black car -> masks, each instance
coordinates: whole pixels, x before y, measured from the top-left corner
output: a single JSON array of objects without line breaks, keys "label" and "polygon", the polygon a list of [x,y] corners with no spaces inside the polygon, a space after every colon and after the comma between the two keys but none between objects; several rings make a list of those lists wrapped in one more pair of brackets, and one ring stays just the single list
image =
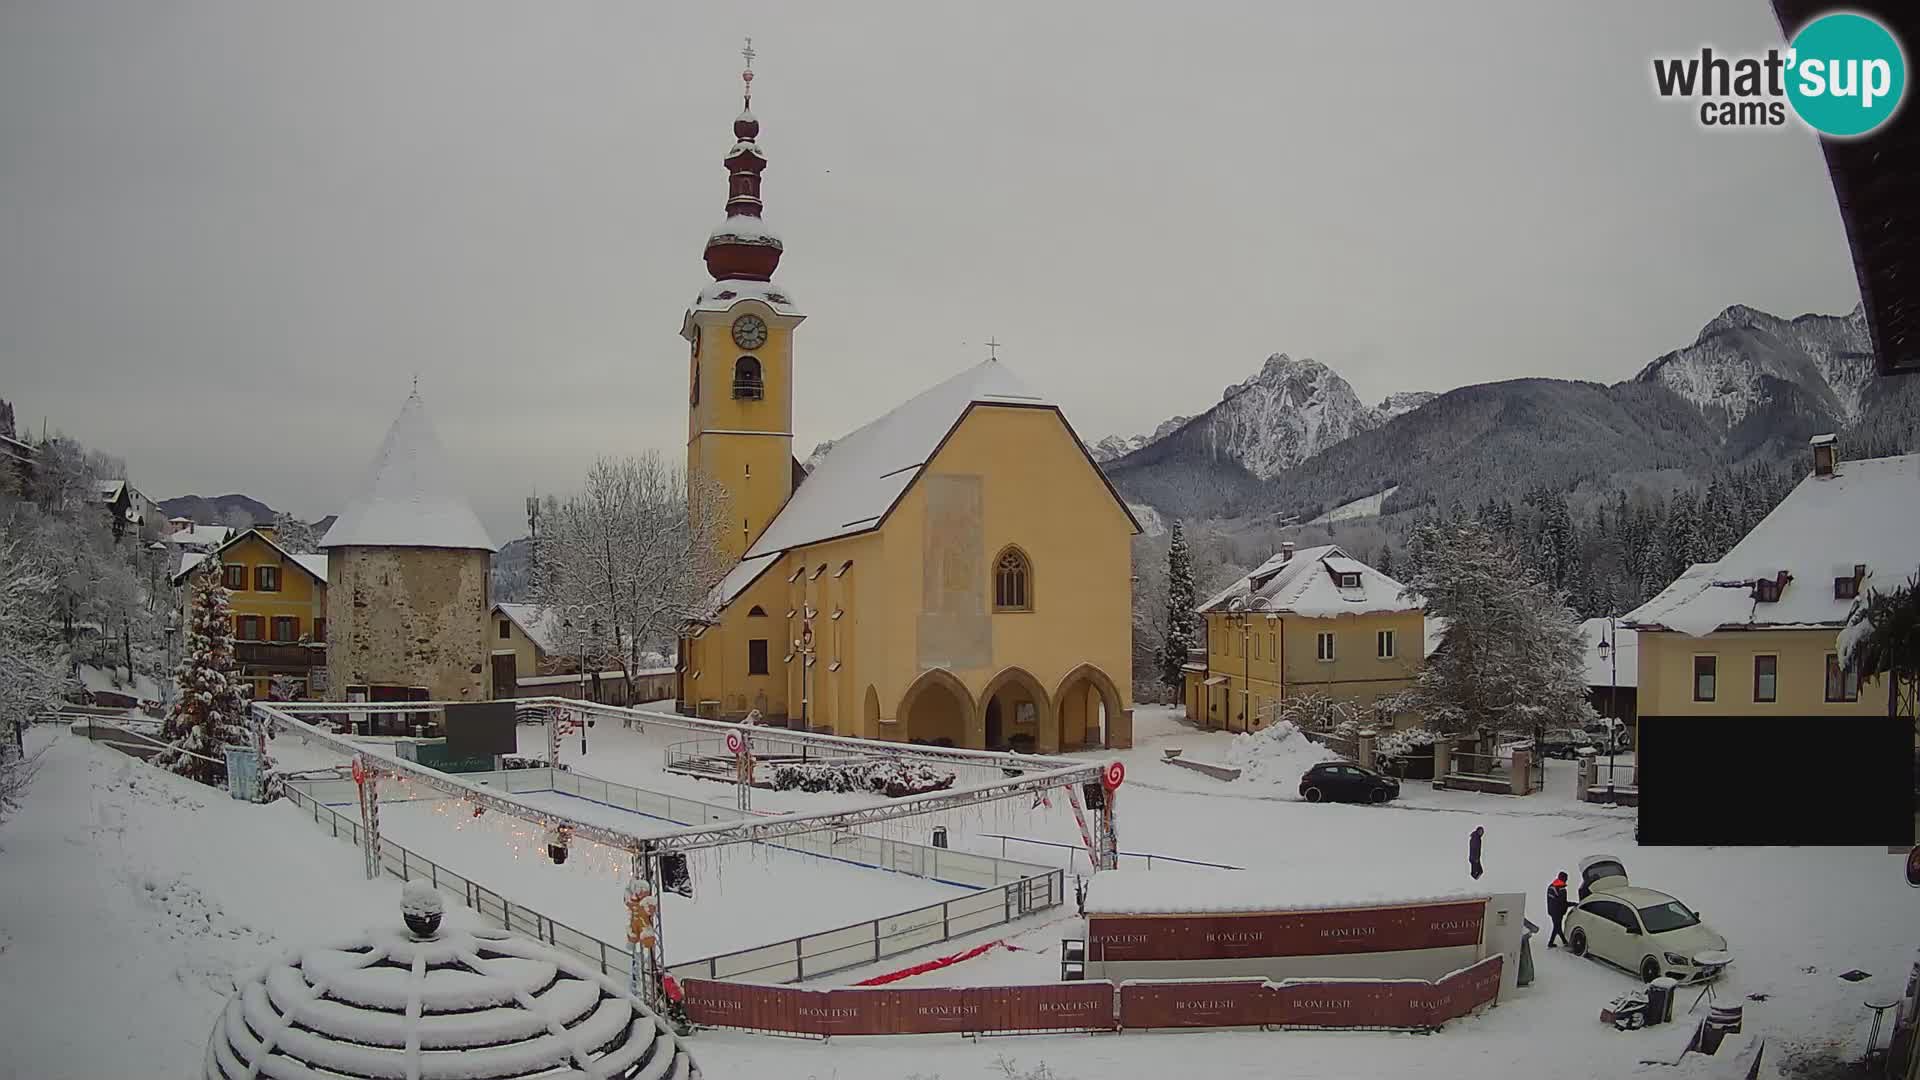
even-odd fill
[{"label": "black car", "polygon": [[1300,796],[1308,802],[1335,801],[1350,802],[1383,803],[1398,796],[1400,789],[1398,781],[1377,771],[1346,762],[1326,762],[1314,766],[1302,776],[1299,787]]}]

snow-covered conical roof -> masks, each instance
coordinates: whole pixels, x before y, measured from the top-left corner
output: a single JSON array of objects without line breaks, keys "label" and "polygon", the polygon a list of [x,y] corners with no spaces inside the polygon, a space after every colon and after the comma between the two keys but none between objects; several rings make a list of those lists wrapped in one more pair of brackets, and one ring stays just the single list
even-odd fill
[{"label": "snow-covered conical roof", "polygon": [[542,1077],[699,1079],[701,1072],[668,1025],[618,983],[585,962],[505,931],[446,929],[424,939],[397,927],[377,929],[333,946],[296,951],[243,979],[212,1029],[205,1061],[206,1080],[233,1080],[252,1076],[455,1080]]},{"label": "snow-covered conical roof", "polygon": [[426,547],[494,551],[498,550],[456,484],[444,450],[427,417],[417,389],[408,398],[390,428],[356,495],[322,540],[320,547],[371,546]]}]

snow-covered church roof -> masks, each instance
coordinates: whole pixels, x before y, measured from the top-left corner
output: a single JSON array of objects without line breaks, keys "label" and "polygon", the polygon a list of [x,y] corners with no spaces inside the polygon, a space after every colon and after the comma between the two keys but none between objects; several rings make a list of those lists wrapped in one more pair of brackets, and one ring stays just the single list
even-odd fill
[{"label": "snow-covered church roof", "polygon": [[365,475],[361,488],[321,541],[322,548],[353,546],[389,546],[497,550],[455,482],[453,472],[416,390],[408,397]]},{"label": "snow-covered church roof", "polygon": [[[1636,629],[1667,629],[1698,637],[1723,628],[1839,628],[1846,620],[1855,601],[1836,595],[1835,579],[1854,578],[1857,565],[1866,567],[1857,589],[1863,597],[1871,588],[1889,589],[1905,581],[1920,563],[1920,454],[1836,463],[1832,476],[1809,475],[1718,562],[1695,564],[1661,592],[1620,621]],[[1776,601],[1757,599],[1756,581],[1779,581],[1782,572],[1789,576]]]},{"label": "snow-covered church roof", "polygon": [[832,451],[796,490],[790,500],[745,556],[750,559],[875,528],[920,472],[971,405],[976,403],[1057,407],[1053,401],[1034,392],[995,359],[978,364],[920,394],[836,442]]},{"label": "snow-covered church roof", "polygon": [[[1403,584],[1375,569],[1350,557],[1336,545],[1326,545],[1291,551],[1283,550],[1203,603],[1198,610],[1203,613],[1235,610],[1235,600],[1255,612],[1321,617],[1355,614],[1419,610],[1424,606],[1417,600],[1402,597]],[[1344,588],[1340,583],[1343,575],[1357,575],[1359,584]]]},{"label": "snow-covered church roof", "polygon": [[427,937],[394,926],[325,947],[295,951],[243,978],[215,1024],[206,1049],[205,1076],[214,1080],[250,1077],[404,1078],[408,1080],[500,1080],[529,1077],[698,1079],[700,1071],[670,1027],[595,965],[502,930],[441,928]]}]

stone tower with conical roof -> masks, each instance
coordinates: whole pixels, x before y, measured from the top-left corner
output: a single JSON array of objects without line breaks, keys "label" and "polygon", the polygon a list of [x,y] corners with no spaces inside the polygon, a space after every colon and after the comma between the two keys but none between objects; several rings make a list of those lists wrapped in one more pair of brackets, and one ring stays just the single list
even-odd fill
[{"label": "stone tower with conical roof", "polygon": [[486,678],[490,558],[496,548],[465,499],[416,389],[406,400],[366,474],[358,493],[320,543],[329,556],[327,699],[336,700],[403,701],[407,700],[478,701],[492,697]]}]

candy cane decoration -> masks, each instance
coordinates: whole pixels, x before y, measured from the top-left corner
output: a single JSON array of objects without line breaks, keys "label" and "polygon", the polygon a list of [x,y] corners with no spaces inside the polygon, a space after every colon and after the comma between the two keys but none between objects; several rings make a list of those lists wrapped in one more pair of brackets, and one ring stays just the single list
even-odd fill
[{"label": "candy cane decoration", "polygon": [[1090,863],[1095,869],[1099,869],[1099,854],[1096,850],[1086,819],[1081,797],[1077,788],[1068,784],[1067,790],[1076,823],[1088,853]]}]

